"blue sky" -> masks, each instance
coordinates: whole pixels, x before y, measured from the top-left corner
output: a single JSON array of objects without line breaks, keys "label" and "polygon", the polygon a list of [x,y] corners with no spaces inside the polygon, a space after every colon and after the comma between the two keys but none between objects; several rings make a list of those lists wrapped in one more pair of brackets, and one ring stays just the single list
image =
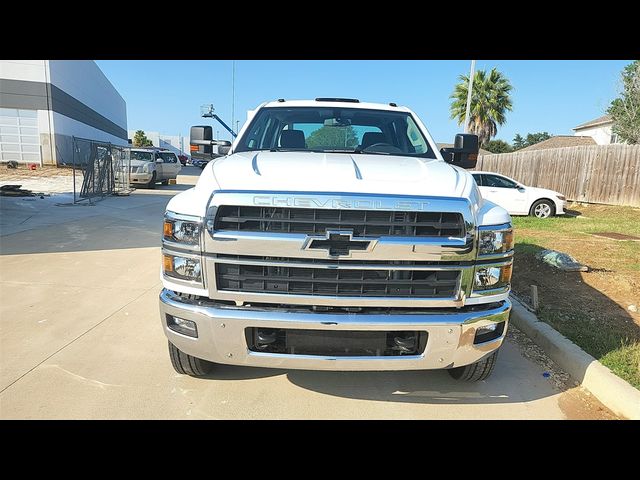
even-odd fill
[{"label": "blue sky", "polygon": [[[354,97],[364,101],[393,102],[410,107],[422,118],[436,141],[448,143],[461,128],[449,116],[449,97],[459,74],[468,73],[470,61],[419,60],[359,61],[296,61],[236,60],[235,85],[235,119],[243,123],[246,118],[246,111],[265,101],[279,98],[304,99],[319,97]],[[507,114],[507,123],[498,129],[497,138],[511,142],[516,133],[522,134],[545,131],[555,134],[573,134],[572,127],[602,115],[615,95],[620,71],[631,61],[613,60],[589,60],[585,61],[477,60],[476,69],[496,67],[508,77],[514,88],[512,93],[513,111]],[[128,129],[140,129],[172,135],[188,135],[190,125],[212,122],[200,117],[200,105],[213,102],[218,114],[231,125],[232,60],[196,61],[188,60],[164,61],[102,60],[96,62],[127,102]],[[220,130],[220,137],[229,139],[229,135],[215,122],[213,131]]]}]

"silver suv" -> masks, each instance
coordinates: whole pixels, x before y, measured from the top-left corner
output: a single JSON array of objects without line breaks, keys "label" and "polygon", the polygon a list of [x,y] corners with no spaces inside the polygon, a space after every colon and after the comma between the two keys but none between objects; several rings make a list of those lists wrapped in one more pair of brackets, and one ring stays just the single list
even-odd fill
[{"label": "silver suv", "polygon": [[167,150],[137,148],[131,150],[130,155],[131,160],[130,167],[130,184],[143,185],[153,189],[158,181],[165,185],[168,184],[170,179],[175,179],[180,171],[182,167],[175,153]]}]

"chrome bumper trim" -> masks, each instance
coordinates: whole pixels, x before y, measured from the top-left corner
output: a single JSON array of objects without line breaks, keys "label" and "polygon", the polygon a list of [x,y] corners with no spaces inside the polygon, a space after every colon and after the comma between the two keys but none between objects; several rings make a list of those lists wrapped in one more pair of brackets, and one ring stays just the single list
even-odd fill
[{"label": "chrome bumper trim", "polygon": [[[174,345],[187,354],[217,363],[278,368],[325,370],[411,370],[448,368],[474,363],[498,348],[502,343],[504,335],[489,342],[473,345],[476,328],[489,324],[508,321],[511,304],[507,298],[497,307],[479,311],[467,310],[412,314],[299,313],[282,310],[269,311],[247,308],[221,307],[197,305],[180,297],[171,291],[163,289],[160,295],[160,313],[165,334]],[[416,330],[429,332],[426,350],[422,355],[397,357],[341,357],[256,353],[248,350],[244,330],[249,327],[300,329],[353,330]],[[166,314],[194,321],[197,325],[199,337],[194,339],[167,329]]]}]

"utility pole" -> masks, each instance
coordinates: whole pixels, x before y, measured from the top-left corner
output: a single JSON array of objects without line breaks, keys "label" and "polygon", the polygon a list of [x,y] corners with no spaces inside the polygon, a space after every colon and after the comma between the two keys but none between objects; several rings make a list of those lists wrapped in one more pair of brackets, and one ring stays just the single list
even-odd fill
[{"label": "utility pole", "polygon": [[469,133],[470,115],[473,82],[475,69],[475,60],[471,60],[471,67],[469,79],[468,92],[466,108],[465,121],[465,127],[464,129],[465,133]]},{"label": "utility pole", "polygon": [[[232,63],[232,100],[231,119],[231,123],[232,127],[234,125],[235,117],[235,60],[233,60]],[[237,134],[237,129],[236,132]]]}]

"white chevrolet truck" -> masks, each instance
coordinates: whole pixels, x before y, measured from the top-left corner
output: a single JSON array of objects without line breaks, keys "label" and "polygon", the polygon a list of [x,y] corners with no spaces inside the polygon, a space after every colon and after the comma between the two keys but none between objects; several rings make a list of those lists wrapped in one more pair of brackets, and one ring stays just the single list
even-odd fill
[{"label": "white chevrolet truck", "polygon": [[[506,333],[511,304],[509,298],[514,239],[510,216],[504,209],[482,198],[475,182],[466,169],[475,166],[479,143],[475,135],[456,134],[454,148],[439,150],[422,122],[410,109],[393,104],[363,103],[353,99],[320,98],[308,101],[273,101],[249,112],[249,118],[225,156],[214,158],[204,169],[195,187],[176,195],[167,206],[163,229],[160,313],[172,363],[177,373],[204,376],[217,364],[317,370],[410,370],[447,369],[454,378],[471,381],[488,378]],[[191,153],[205,157],[212,153],[212,127],[192,127]]]}]

